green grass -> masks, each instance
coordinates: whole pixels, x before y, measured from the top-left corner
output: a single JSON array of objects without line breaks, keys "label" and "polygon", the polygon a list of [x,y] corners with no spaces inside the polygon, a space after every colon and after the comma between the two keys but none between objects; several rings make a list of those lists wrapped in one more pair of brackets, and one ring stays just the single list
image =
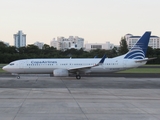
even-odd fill
[{"label": "green grass", "polygon": [[0,68],[0,73],[5,73],[7,71],[5,71]]},{"label": "green grass", "polygon": [[143,65],[146,66],[160,66],[160,64],[146,64],[148,65]]},{"label": "green grass", "polygon": [[0,64],[0,73],[5,73],[7,71],[2,70],[2,67],[8,64]]},{"label": "green grass", "polygon": [[132,68],[134,69],[130,69],[118,72],[116,73],[160,73],[160,68]]}]

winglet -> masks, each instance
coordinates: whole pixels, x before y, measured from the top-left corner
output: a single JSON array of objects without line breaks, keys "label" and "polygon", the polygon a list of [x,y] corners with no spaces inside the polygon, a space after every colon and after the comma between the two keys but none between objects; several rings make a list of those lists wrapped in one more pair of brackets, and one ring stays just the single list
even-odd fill
[{"label": "winglet", "polygon": [[96,56],[93,57],[96,58],[97,58],[97,54]]},{"label": "winglet", "polygon": [[97,65],[99,65],[103,64],[106,57],[106,55],[104,55]]}]

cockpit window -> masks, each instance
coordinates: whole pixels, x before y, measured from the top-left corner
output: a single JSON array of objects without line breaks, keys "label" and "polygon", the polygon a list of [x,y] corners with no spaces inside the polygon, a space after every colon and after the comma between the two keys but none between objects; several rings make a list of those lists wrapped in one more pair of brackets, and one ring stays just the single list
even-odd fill
[{"label": "cockpit window", "polygon": [[10,65],[14,65],[14,63],[10,63]]}]

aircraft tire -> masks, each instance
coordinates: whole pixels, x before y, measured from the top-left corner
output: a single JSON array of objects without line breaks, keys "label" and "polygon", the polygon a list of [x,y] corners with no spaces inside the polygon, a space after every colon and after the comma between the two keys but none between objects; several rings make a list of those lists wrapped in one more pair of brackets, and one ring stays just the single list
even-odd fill
[{"label": "aircraft tire", "polygon": [[17,76],[17,79],[20,79],[20,76]]},{"label": "aircraft tire", "polygon": [[80,75],[76,75],[76,79],[81,79],[81,76]]}]

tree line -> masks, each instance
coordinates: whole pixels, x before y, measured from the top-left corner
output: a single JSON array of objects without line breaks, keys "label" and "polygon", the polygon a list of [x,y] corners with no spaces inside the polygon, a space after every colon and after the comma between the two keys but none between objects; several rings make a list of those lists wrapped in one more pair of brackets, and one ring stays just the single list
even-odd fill
[{"label": "tree line", "polygon": [[[40,49],[36,46],[33,44],[28,45],[25,47],[16,48],[15,46],[8,46],[6,45],[2,42],[0,42],[0,63],[9,63],[12,61],[21,59],[40,58],[71,58],[69,57],[76,58],[94,58],[96,55],[99,59],[100,58],[105,54],[106,54],[108,58],[112,58],[126,53],[128,50],[127,44],[125,38],[121,38],[120,45],[120,47],[119,48],[115,47],[113,49],[109,50],[95,49],[97,50],[86,51],[83,49],[78,50],[76,49],[69,49],[64,51],[58,50],[57,49],[46,44],[45,43],[42,49]],[[153,49],[150,47],[148,47],[148,49],[146,57],[157,57],[157,59],[147,62],[150,64],[160,64],[160,49]]]}]

